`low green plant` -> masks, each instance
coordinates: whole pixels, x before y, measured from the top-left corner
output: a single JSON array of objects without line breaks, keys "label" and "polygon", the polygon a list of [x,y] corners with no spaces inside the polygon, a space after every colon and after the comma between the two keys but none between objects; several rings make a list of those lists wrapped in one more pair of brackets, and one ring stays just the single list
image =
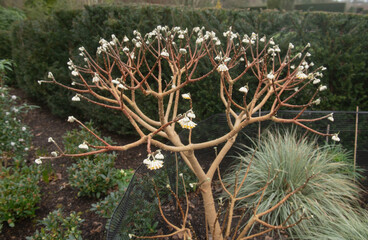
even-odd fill
[{"label": "low green plant", "polygon": [[108,195],[102,200],[98,202],[91,205],[92,206],[90,210],[93,211],[100,216],[104,218],[111,218],[112,214],[114,210],[117,206],[124,195],[125,191],[117,190],[119,191],[116,191],[112,192]]},{"label": "low green plant", "polygon": [[86,158],[80,159],[70,167],[68,168],[69,180],[70,185],[79,189],[78,196],[88,196],[100,198],[101,196],[106,194],[115,184],[114,178],[116,169],[114,167],[114,162],[116,158],[116,154],[98,154],[100,155],[95,155],[93,159]]},{"label": "low green plant", "polygon": [[344,167],[341,168],[340,171],[345,174],[351,175],[351,176],[355,177],[355,179],[359,180],[363,178],[363,174],[364,170],[358,166],[354,167],[353,152],[345,149],[343,147],[341,144],[334,144],[330,145],[325,145],[326,151],[330,151],[330,153],[333,157],[333,161],[340,162],[344,163]]},{"label": "low green plant", "polygon": [[158,202],[156,197],[151,199],[143,196],[147,193],[144,193],[139,190],[133,190],[134,202],[130,207],[127,212],[127,217],[123,220],[124,222],[123,228],[121,231],[122,233],[139,235],[140,236],[145,236],[155,234],[157,231],[157,224],[158,226],[157,215],[159,214],[158,209]]},{"label": "low green plant", "polygon": [[31,106],[26,104],[16,105],[17,96],[9,94],[9,89],[6,87],[1,87],[0,90],[0,150],[1,164],[7,165],[8,161],[16,157],[21,158],[26,156],[31,144],[31,139],[32,135],[28,127],[23,124],[20,119],[21,115],[25,113],[36,106]]},{"label": "low green plant", "polygon": [[[130,201],[134,201],[134,204],[130,205],[124,217],[121,221],[123,221],[121,232],[123,234],[151,235],[156,233],[158,224],[157,218],[158,210],[157,206],[158,202],[155,196],[154,186],[152,184],[152,178],[147,176],[145,177],[136,179],[135,185],[130,194]],[[118,190],[112,192],[102,200],[92,205],[91,211],[95,212],[102,217],[110,219],[114,211],[123,197],[128,187],[134,172],[133,170],[117,170],[115,176],[115,180],[118,186]],[[157,179],[155,174],[155,182],[161,180],[161,176]],[[109,228],[109,221],[105,226]]]},{"label": "low green plant", "polygon": [[92,204],[92,208],[90,210],[95,212],[102,217],[107,218],[111,218],[111,216],[114,210],[117,206],[124,195],[125,192],[127,188],[134,173],[134,171],[130,169],[126,170],[123,169],[119,170],[117,168],[114,176],[114,180],[117,185],[117,190],[112,192],[108,195],[102,200],[96,203]]},{"label": "low green plant", "polygon": [[[345,174],[344,170],[347,166],[346,161],[335,161],[340,156],[348,157],[333,146],[318,147],[315,141],[308,141],[304,138],[299,138],[294,131],[272,133],[268,132],[254,148],[242,146],[238,158],[239,163],[232,167],[224,179],[224,183],[231,190],[236,181],[241,181],[251,161],[251,165],[243,187],[240,191],[239,197],[253,193],[266,186],[267,182],[271,181],[263,194],[259,193],[240,201],[236,207],[240,209],[247,207],[248,214],[252,214],[253,208],[259,203],[257,211],[262,213],[283,199],[286,195],[302,185],[309,179],[308,184],[300,191],[292,195],[276,210],[262,217],[263,220],[273,225],[281,225],[285,220],[287,225],[297,223],[302,217],[310,218],[303,220],[292,228],[288,229],[289,237],[301,239],[317,233],[317,226],[326,226],[326,222],[332,222],[343,214],[356,212],[355,208],[358,206],[358,193],[360,189],[354,181],[352,174]],[[332,227],[327,231],[333,231]]]},{"label": "low green plant", "polygon": [[28,240],[77,240],[75,239],[82,240],[81,230],[79,228],[80,224],[85,221],[80,218],[80,213],[71,212],[69,216],[65,216],[61,208],[48,214],[48,216],[39,222],[43,226],[40,231],[36,231],[33,236],[25,238]]},{"label": "low green plant", "polygon": [[25,166],[19,169],[14,170],[11,168],[3,168],[0,172],[0,223],[6,221],[10,227],[14,227],[16,219],[21,218],[34,216],[41,198],[40,191],[40,187],[37,185],[39,180],[40,172],[39,166],[33,166],[35,165],[29,167]]}]

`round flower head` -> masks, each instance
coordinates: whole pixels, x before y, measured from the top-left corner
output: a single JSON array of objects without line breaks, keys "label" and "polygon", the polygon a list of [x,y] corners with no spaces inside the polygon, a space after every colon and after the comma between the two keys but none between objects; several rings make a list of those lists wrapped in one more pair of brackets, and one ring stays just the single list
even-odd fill
[{"label": "round flower head", "polygon": [[99,76],[96,72],[92,80],[93,83],[96,83],[100,81],[100,80]]},{"label": "round flower head", "polygon": [[42,162],[41,158],[39,158],[35,160],[35,163],[38,164],[42,164]]},{"label": "round flower head", "polygon": [[319,98],[317,99],[312,102],[312,103],[316,105],[319,105],[321,101],[321,99]]},{"label": "round flower head", "polygon": [[73,77],[74,76],[78,76],[79,75],[78,71],[74,70],[72,72]]},{"label": "round flower head", "polygon": [[248,87],[246,86],[244,86],[240,88],[239,91],[245,93],[245,94],[248,93]]},{"label": "round flower head", "polygon": [[85,143],[87,142],[84,142],[78,146],[78,148],[88,150],[89,148],[87,144]]},{"label": "round flower head", "polygon": [[147,167],[150,170],[155,170],[159,169],[163,167],[163,161],[161,160],[151,160],[148,158],[143,161],[143,162]]},{"label": "round flower head", "polygon": [[334,141],[339,142],[340,141],[340,137],[339,139],[338,134],[334,134],[331,139]]},{"label": "round flower head", "polygon": [[182,128],[189,129],[190,129],[194,128],[197,124],[192,121],[186,116],[185,117],[179,120],[178,122]]},{"label": "round flower head", "polygon": [[334,120],[333,113],[331,113],[327,119],[332,122],[334,122]]},{"label": "round flower head", "polygon": [[189,100],[191,99],[191,97],[190,93],[184,93],[186,94],[182,94],[182,98]]},{"label": "round flower head", "polygon": [[317,89],[321,92],[327,89],[327,86],[323,85],[322,85]]},{"label": "round flower head", "polygon": [[186,54],[187,52],[188,51],[184,48],[180,48],[179,51],[181,54]]},{"label": "round flower head", "polygon": [[306,79],[308,76],[304,73],[300,71],[298,73],[297,71],[296,78],[301,79]]},{"label": "round flower head", "polygon": [[195,118],[196,118],[196,117],[195,113],[191,110],[189,111],[188,111],[186,115],[187,117],[192,119]]},{"label": "round flower head", "polygon": [[224,64],[220,64],[217,68],[217,71],[221,72],[225,72],[228,71],[228,67]]},{"label": "round flower head", "polygon": [[72,101],[80,101],[80,98],[78,94],[76,94],[72,99]]},{"label": "round flower head", "polygon": [[165,48],[161,53],[161,56],[165,57],[169,57],[169,54]]},{"label": "round flower head", "polygon": [[52,73],[53,72],[48,72],[48,78],[53,79],[54,77]]},{"label": "round flower head", "polygon": [[276,77],[275,76],[271,71],[268,75],[267,73],[267,78],[271,80],[272,80]]},{"label": "round flower head", "polygon": [[73,116],[69,116],[67,121],[69,122],[73,122],[77,119]]},{"label": "round flower head", "polygon": [[158,150],[158,153],[153,157],[157,160],[163,160],[164,159],[164,155],[162,154],[160,150]]},{"label": "round flower head", "polygon": [[145,159],[144,158],[143,163],[147,165],[151,163],[150,156],[150,155]]},{"label": "round flower head", "polygon": [[313,84],[317,84],[321,82],[321,80],[316,78],[316,79],[313,80]]}]

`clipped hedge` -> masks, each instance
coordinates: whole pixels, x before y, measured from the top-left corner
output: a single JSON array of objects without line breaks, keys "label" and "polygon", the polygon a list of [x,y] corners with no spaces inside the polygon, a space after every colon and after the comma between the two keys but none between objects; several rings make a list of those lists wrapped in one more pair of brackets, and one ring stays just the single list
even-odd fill
[{"label": "clipped hedge", "polygon": [[[257,11],[213,9],[183,9],[149,5],[141,6],[129,5],[131,6],[113,7],[101,6],[87,7],[83,10],[58,12],[48,19],[35,21],[23,21],[14,28],[12,37],[13,51],[13,57],[18,65],[16,70],[18,83],[28,94],[36,99],[45,103],[55,114],[65,117],[72,114],[86,119],[93,118],[97,124],[101,124],[111,130],[128,133],[130,124],[121,118],[121,114],[87,104],[75,104],[70,101],[71,93],[55,86],[39,86],[36,80],[45,79],[48,71],[52,71],[59,81],[70,84],[70,74],[67,69],[67,58],[78,59],[78,53],[77,48],[83,45],[89,52],[94,53],[101,37],[109,40],[112,33],[120,39],[125,35],[132,36],[132,32],[136,29],[143,33],[149,32],[158,25],[178,26],[192,28],[196,26],[205,26],[207,30],[215,30],[219,36],[231,26],[241,34],[257,32],[261,35],[273,36],[284,51],[290,41],[297,47],[305,46],[309,41],[312,45],[311,51],[313,60],[316,65],[323,65],[327,67],[323,81],[329,86],[330,92],[323,95],[320,109],[337,110],[354,110],[357,104],[363,110],[368,109],[367,83],[368,74],[367,67],[368,59],[366,39],[368,39],[368,17],[360,15],[313,12],[305,13],[301,12]],[[197,115],[205,118],[215,113],[222,112],[223,108],[214,92],[218,91],[218,86],[208,79],[197,86],[188,86],[186,90],[199,97],[194,101]],[[156,104],[144,98],[140,103],[150,115],[155,114]],[[197,73],[205,72],[206,68],[210,67],[208,63],[202,63]]]}]

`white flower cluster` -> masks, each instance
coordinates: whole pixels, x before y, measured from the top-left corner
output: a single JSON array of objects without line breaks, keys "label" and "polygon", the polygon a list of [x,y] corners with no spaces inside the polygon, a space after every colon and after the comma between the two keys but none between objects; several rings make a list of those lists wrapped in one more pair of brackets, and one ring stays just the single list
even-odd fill
[{"label": "white flower cluster", "polygon": [[242,42],[246,44],[252,44],[250,45],[254,44],[258,37],[258,34],[256,34],[253,32],[250,37],[246,34],[243,36]]},{"label": "white flower cluster", "polygon": [[133,31],[133,35],[134,35],[136,36],[132,39],[132,43],[136,46],[134,47],[139,48],[142,46],[142,42],[143,40],[140,32],[136,30]]},{"label": "white flower cluster", "polygon": [[249,88],[246,84],[246,86],[244,86],[240,88],[239,87],[239,91],[245,94],[247,94],[249,90]]},{"label": "white flower cluster", "polygon": [[188,116],[185,116],[179,120],[178,121],[178,122],[182,128],[186,129],[190,129],[194,128],[197,124],[192,121]]},{"label": "white flower cluster", "polygon": [[268,79],[271,80],[275,79],[275,76],[272,71],[268,73],[267,76]]},{"label": "white flower cluster", "polygon": [[86,50],[83,46],[79,48],[80,53],[78,54],[82,57],[84,57],[84,61],[87,62],[88,62],[88,58],[87,58],[85,53],[86,51]]},{"label": "white flower cluster", "polygon": [[90,149],[89,148],[86,142],[84,141],[83,143],[78,146],[78,148],[86,150]]},{"label": "white flower cluster", "polygon": [[128,88],[122,84],[119,78],[117,78],[111,81],[112,83],[118,85],[115,87],[120,88],[124,90],[128,90]]},{"label": "white flower cluster", "polygon": [[227,66],[223,63],[221,64],[217,67],[217,71],[221,72],[225,72],[229,70]]},{"label": "white flower cluster", "polygon": [[223,36],[229,38],[230,40],[234,40],[233,39],[238,37],[237,33],[232,32],[232,28],[230,26],[229,30],[223,33]]},{"label": "white flower cluster", "polygon": [[155,170],[159,169],[163,167],[163,162],[164,156],[161,152],[161,150],[157,150],[157,154],[153,155],[154,154],[148,154],[147,158],[143,160],[143,162],[147,167],[150,170]]},{"label": "white flower cluster", "polygon": [[112,40],[110,42],[106,40],[103,38],[101,38],[99,42],[100,46],[97,49],[97,54],[101,54],[102,52],[106,52],[108,51],[114,46],[120,42],[114,34],[111,35]]},{"label": "white flower cluster", "polygon": [[71,100],[73,101],[77,101],[76,102],[81,100],[79,96],[79,94],[75,94],[77,95],[73,96]]},{"label": "white flower cluster", "polygon": [[281,51],[281,50],[278,45],[273,45],[272,47],[268,48],[268,52],[267,50],[268,54],[269,54],[273,57],[277,56],[276,55],[276,53],[280,53]]},{"label": "white flower cluster", "polygon": [[101,80],[98,73],[94,73],[94,77],[92,78],[92,82],[95,83],[97,83]]},{"label": "white flower cluster", "polygon": [[183,118],[181,118],[178,122],[182,128],[186,129],[190,129],[194,128],[197,124],[192,121],[192,119],[196,118],[196,116],[192,109],[191,109],[185,113]]},{"label": "white flower cluster", "polygon": [[222,54],[222,52],[220,52],[219,55],[217,55],[214,59],[219,62],[223,62],[225,63],[230,61],[232,59],[228,57],[224,57]]},{"label": "white flower cluster", "polygon": [[[69,61],[67,63],[68,67],[71,72],[72,75],[74,76],[78,76],[79,74],[79,73],[76,66],[70,58]],[[49,76],[47,77],[52,78],[53,78],[52,73],[51,72],[51,76],[49,72]]]}]

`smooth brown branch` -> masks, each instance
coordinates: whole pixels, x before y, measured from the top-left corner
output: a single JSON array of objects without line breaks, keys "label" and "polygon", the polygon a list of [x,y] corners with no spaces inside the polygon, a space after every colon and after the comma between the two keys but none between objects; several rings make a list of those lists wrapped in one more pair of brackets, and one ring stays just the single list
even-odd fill
[{"label": "smooth brown branch", "polygon": [[154,184],[154,180],[152,180],[153,182],[156,195],[156,196],[158,200],[158,205],[160,214],[163,219],[167,225],[171,226],[174,229],[178,231],[181,230],[183,230],[173,224],[168,220],[164,214],[163,209],[162,211],[161,201],[158,191],[158,189],[155,183]]},{"label": "smooth brown branch", "polygon": [[[333,136],[334,134],[323,133],[313,129],[301,123],[301,121],[297,119],[296,120],[292,119],[284,119],[273,116],[271,119],[273,121],[279,123],[292,123],[297,125],[309,131],[319,135],[322,136]],[[312,119],[309,120],[304,122],[312,122]]]},{"label": "smooth brown branch", "polygon": [[252,235],[250,236],[238,238],[238,240],[241,240],[252,239],[256,237],[261,236],[267,233],[272,231],[274,229],[270,228],[268,229],[263,231]]},{"label": "smooth brown branch", "polygon": [[184,190],[186,202],[186,211],[184,216],[182,228],[184,228],[185,227],[188,216],[189,210],[189,204],[190,206],[189,202],[190,203],[187,192],[185,183],[184,178],[185,177],[181,176]]},{"label": "smooth brown branch", "polygon": [[90,133],[96,138],[108,147],[110,146],[112,146],[108,143],[103,139],[96,134],[85,125],[80,121],[77,119],[73,120],[75,121],[79,124]]},{"label": "smooth brown branch", "polygon": [[234,233],[232,238],[231,239],[231,240],[235,240],[238,230],[241,224],[243,218],[244,218],[246,212],[246,208],[245,206],[242,210],[242,212],[240,216],[239,217],[238,223],[237,224],[233,232]]},{"label": "smooth brown branch", "polygon": [[83,95],[79,95],[79,97],[80,97],[87,101],[96,105],[98,105],[102,107],[116,110],[120,110],[121,108],[118,106],[114,106],[106,104],[101,103],[93,100]]},{"label": "smooth brown branch", "polygon": [[[181,234],[183,232],[191,232],[189,231],[191,230],[186,228],[184,229],[179,229],[172,233],[164,235],[145,236],[135,236],[134,234],[134,238],[141,239],[151,239],[162,238],[166,238]],[[189,234],[187,233],[187,235],[190,235],[190,233]]]}]

